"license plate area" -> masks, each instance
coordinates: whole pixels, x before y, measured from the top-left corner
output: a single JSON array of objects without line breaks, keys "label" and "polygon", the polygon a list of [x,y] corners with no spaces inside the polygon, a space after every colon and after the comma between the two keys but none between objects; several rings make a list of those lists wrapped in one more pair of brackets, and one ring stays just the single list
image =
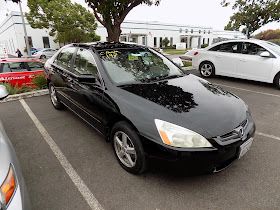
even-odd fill
[{"label": "license plate area", "polygon": [[253,138],[251,138],[248,140],[240,146],[239,159],[249,150],[252,144],[253,140]]}]

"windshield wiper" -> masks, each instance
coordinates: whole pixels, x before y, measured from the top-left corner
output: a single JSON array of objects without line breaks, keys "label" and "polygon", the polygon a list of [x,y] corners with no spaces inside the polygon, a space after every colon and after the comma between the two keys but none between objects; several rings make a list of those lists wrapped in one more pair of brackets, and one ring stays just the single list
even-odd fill
[{"label": "windshield wiper", "polygon": [[171,79],[176,78],[183,77],[183,75],[165,75],[163,76],[159,76],[151,79],[160,80]]}]

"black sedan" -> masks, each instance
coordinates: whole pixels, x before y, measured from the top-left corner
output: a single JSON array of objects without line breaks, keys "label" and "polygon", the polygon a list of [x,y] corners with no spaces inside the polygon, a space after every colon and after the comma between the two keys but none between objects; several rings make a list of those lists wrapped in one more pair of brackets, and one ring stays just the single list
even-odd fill
[{"label": "black sedan", "polygon": [[[179,165],[184,168],[200,168],[212,172],[220,171],[245,154],[250,149],[255,131],[255,125],[247,105],[237,96],[205,80],[190,74],[185,73],[171,61],[163,55],[152,49],[134,44],[97,42],[85,44],[71,44],[64,47],[55,54],[45,65],[48,72],[48,83],[51,101],[56,109],[68,108],[112,142],[113,149],[120,165],[130,173],[138,174],[143,172],[147,167],[148,160],[162,160],[168,163]],[[149,56],[143,56],[144,52]]]}]

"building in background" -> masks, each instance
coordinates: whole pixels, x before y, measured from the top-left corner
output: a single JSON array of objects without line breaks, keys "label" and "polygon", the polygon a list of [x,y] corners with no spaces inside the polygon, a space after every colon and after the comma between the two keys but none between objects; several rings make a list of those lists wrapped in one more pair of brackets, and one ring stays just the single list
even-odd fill
[{"label": "building in background", "polygon": [[[152,47],[159,48],[163,48],[163,41],[166,37],[169,41],[169,46],[177,46],[177,48],[199,48],[204,44],[208,44],[210,45],[214,42],[225,39],[244,38],[246,37],[241,32],[231,31],[215,31],[210,27],[203,27],[178,24],[171,24],[156,22],[130,21],[124,21],[121,26],[122,33],[120,37],[120,42],[132,42]],[[25,47],[25,43],[23,27],[21,17],[19,12],[11,12],[0,26],[0,45],[5,47],[6,50],[9,55],[16,55],[16,50],[18,47],[25,56],[28,55],[24,51]],[[28,40],[31,47],[38,48],[51,48],[56,49],[60,48],[60,44],[53,42],[55,38],[50,36],[48,30],[44,29],[32,29],[25,17]],[[107,41],[108,36],[106,28],[104,27],[97,21],[98,25],[96,32],[96,34],[101,36],[101,41]]]},{"label": "building in background", "polygon": [[[17,54],[15,53],[17,48],[26,56],[27,54],[23,51],[26,47],[24,36],[24,33],[22,21],[20,14],[20,12],[11,12],[4,21],[0,25],[0,45],[4,45],[8,54],[16,56]],[[55,38],[50,36],[48,30],[44,29],[33,29],[28,23],[27,19],[25,18],[28,39],[29,41],[30,47],[39,48],[48,48],[59,49],[59,43],[55,43],[54,40]]]}]

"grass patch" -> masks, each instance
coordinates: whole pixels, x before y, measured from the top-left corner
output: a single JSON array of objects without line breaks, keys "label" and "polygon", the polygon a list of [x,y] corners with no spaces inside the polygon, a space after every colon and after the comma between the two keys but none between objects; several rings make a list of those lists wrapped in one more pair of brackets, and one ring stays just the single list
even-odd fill
[{"label": "grass patch", "polygon": [[163,49],[164,54],[165,53],[174,55],[175,54],[185,54],[187,52],[187,48],[186,50],[182,50],[170,49]]},{"label": "grass patch", "polygon": [[192,66],[192,62],[188,61],[183,61],[183,65],[184,63],[183,67],[188,67]]}]

